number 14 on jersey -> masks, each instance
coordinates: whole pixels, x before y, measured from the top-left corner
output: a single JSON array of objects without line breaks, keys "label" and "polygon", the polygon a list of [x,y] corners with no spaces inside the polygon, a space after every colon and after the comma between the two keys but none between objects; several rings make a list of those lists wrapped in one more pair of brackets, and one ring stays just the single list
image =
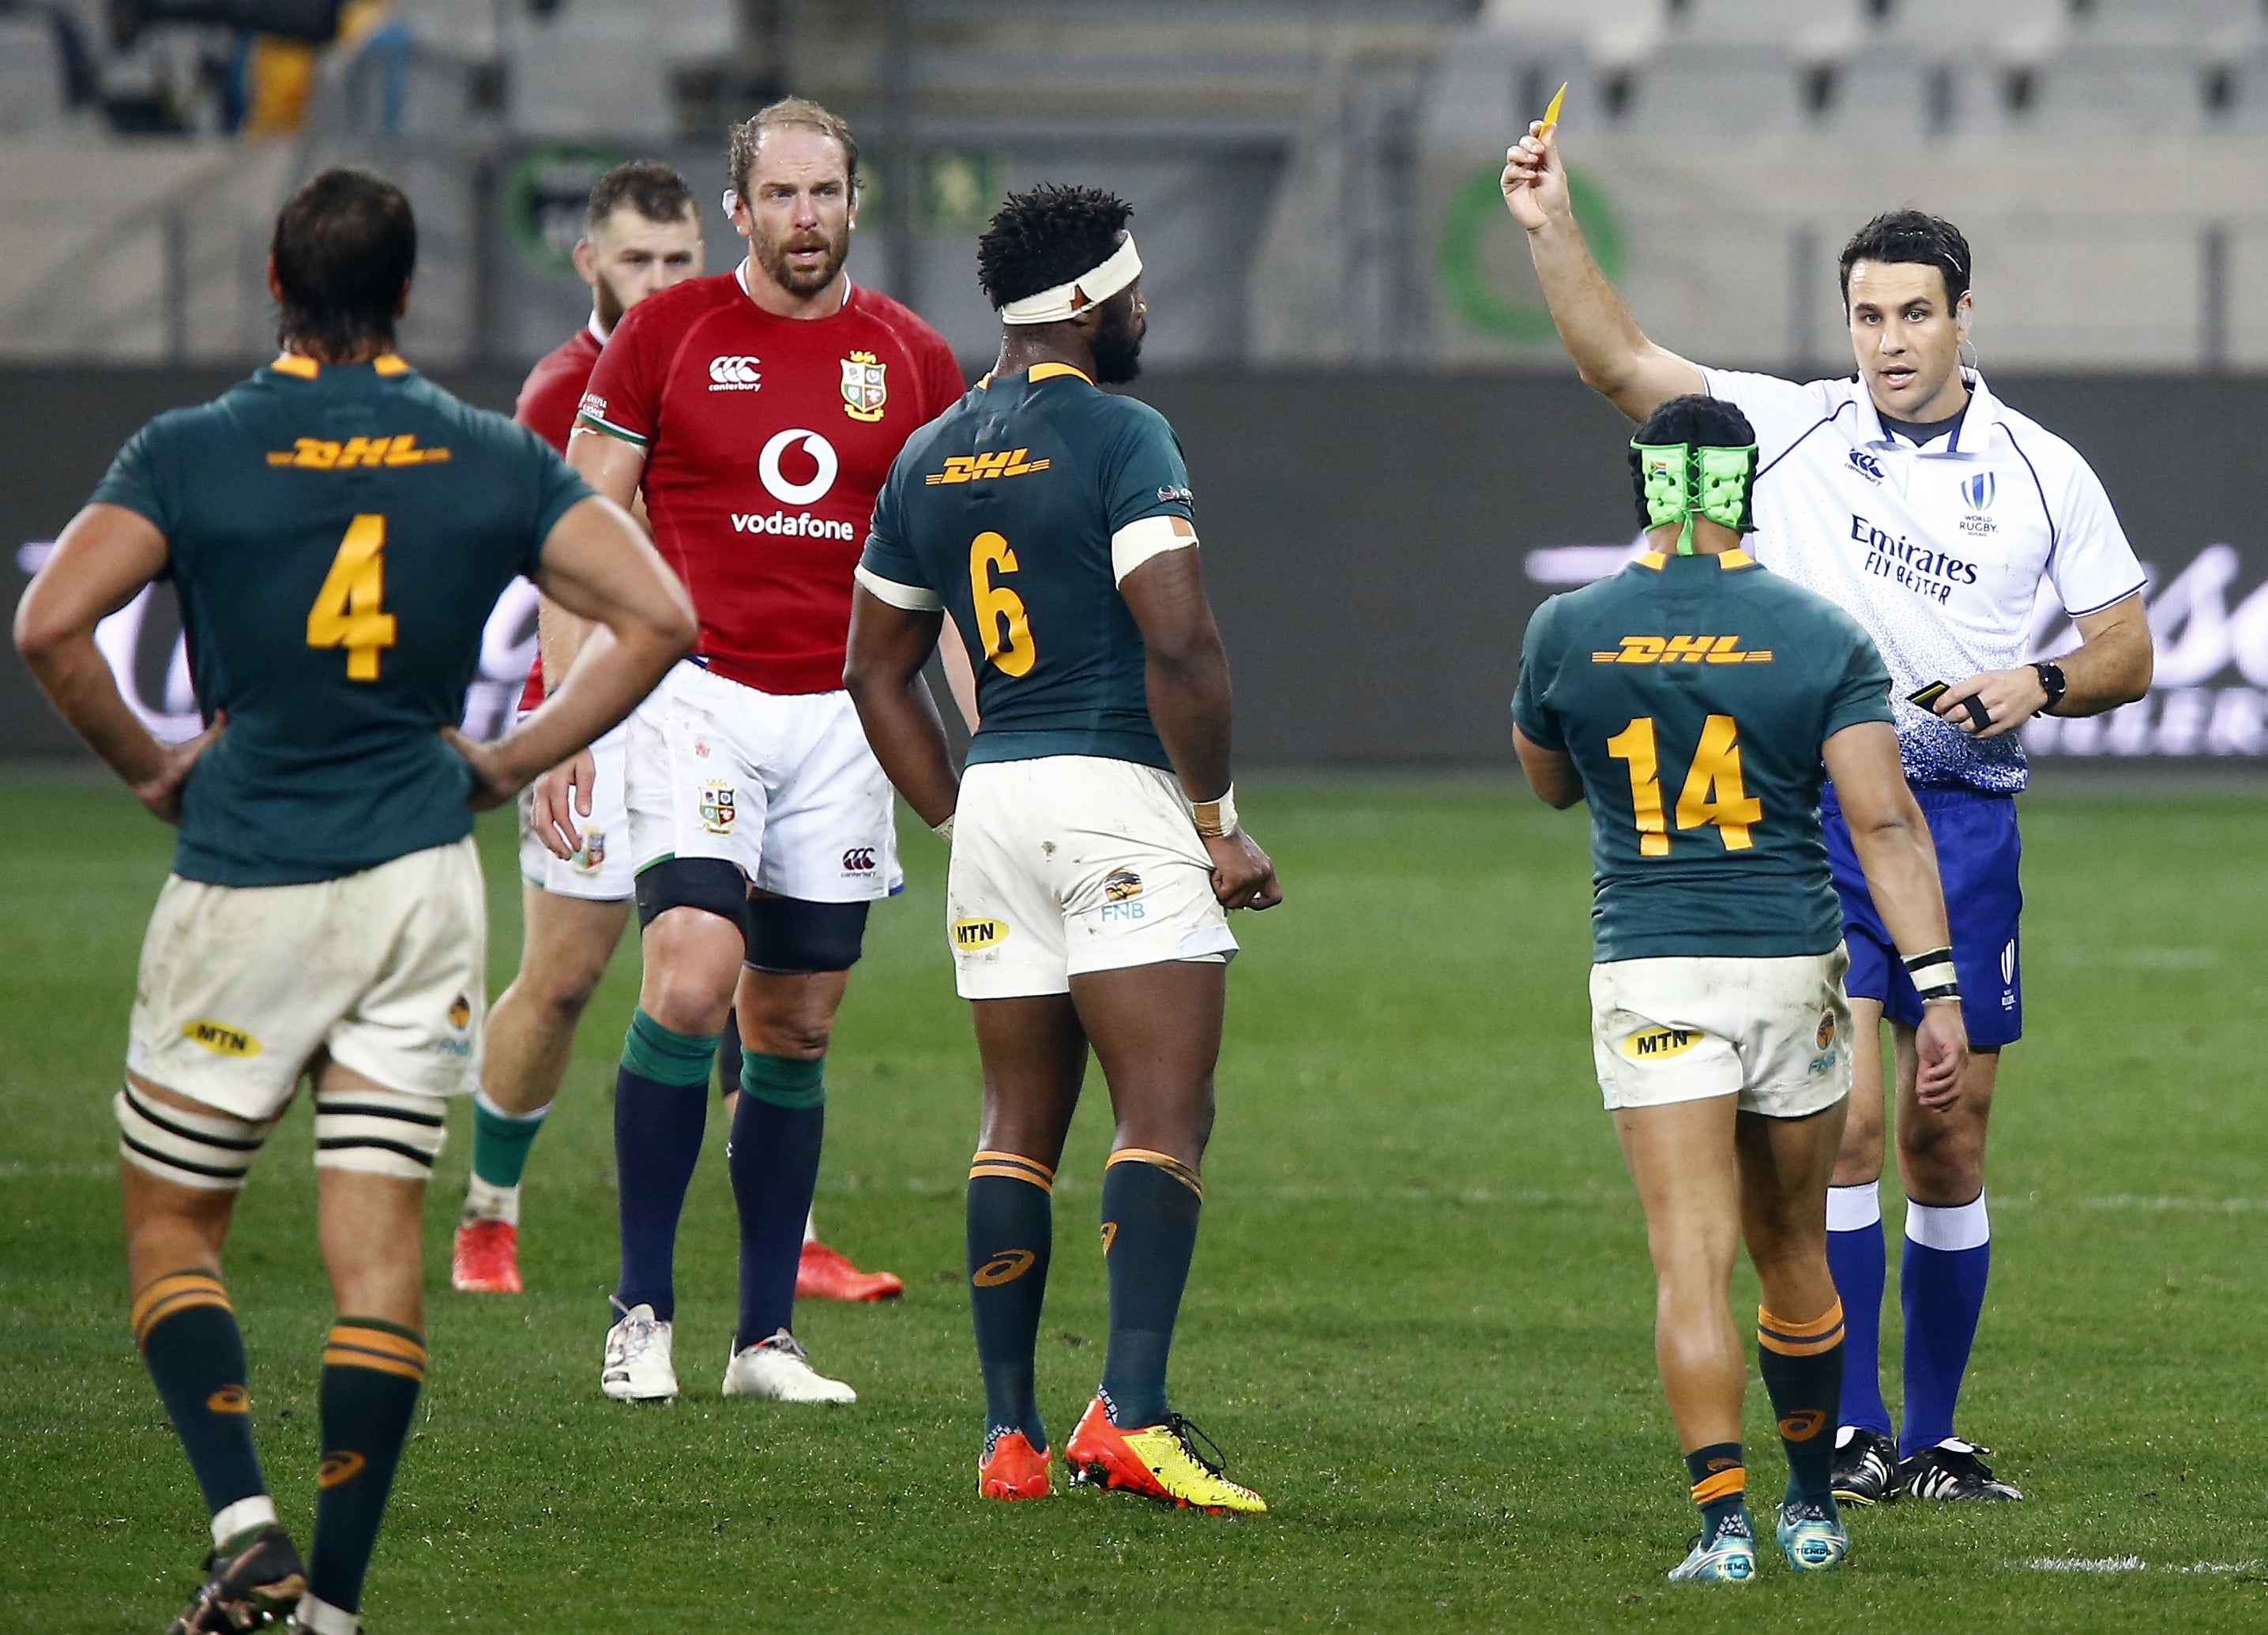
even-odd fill
[{"label": "number 14 on jersey", "polygon": [[[1752,848],[1750,826],[1763,821],[1761,803],[1745,794],[1736,724],[1730,715],[1709,715],[1675,805],[1676,827],[1681,830],[1714,826],[1726,851]],[[1667,858],[1672,846],[1666,820],[1653,718],[1635,718],[1605,745],[1610,757],[1626,762],[1642,857]]]}]

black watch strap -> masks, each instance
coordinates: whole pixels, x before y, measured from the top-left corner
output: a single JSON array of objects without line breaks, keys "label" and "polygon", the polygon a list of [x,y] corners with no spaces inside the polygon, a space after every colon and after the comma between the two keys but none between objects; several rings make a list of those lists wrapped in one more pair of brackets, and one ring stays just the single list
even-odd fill
[{"label": "black watch strap", "polygon": [[2033,666],[2047,696],[2040,712],[2051,713],[2067,693],[2067,681],[2061,668],[2052,662],[2036,661]]}]

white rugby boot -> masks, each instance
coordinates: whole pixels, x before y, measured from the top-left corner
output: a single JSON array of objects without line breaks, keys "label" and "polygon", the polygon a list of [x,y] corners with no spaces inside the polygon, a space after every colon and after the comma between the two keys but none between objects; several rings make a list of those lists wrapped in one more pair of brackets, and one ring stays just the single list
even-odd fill
[{"label": "white rugby boot", "polygon": [[667,1401],[674,1398],[680,1389],[672,1360],[672,1324],[657,1319],[651,1305],[643,1303],[627,1310],[609,1329],[604,1344],[601,1388],[606,1396],[618,1401]]},{"label": "white rugby boot", "polygon": [[844,1403],[857,1401],[857,1392],[847,1383],[821,1375],[813,1366],[804,1348],[787,1329],[782,1329],[765,1340],[741,1348],[731,1356],[723,1381],[722,1394],[726,1396],[747,1396],[786,1402]]}]

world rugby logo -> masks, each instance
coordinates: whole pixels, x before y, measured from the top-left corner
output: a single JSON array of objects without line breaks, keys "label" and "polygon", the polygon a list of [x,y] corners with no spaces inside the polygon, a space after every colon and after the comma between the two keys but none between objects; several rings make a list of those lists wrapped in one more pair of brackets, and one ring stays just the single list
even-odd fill
[{"label": "world rugby logo", "polygon": [[708,367],[711,391],[757,390],[761,386],[760,359],[752,356],[720,356],[711,359]]}]

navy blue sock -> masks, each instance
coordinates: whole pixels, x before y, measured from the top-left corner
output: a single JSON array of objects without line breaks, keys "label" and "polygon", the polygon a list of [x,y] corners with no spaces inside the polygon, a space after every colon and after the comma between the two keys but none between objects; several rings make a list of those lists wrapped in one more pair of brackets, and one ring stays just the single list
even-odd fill
[{"label": "navy blue sock", "polygon": [[1845,1349],[1837,1424],[1891,1434],[1894,1427],[1881,1388],[1880,1362],[1881,1315],[1886,1284],[1886,1253],[1877,1182],[1829,1189],[1827,1260],[1845,1316]]},{"label": "navy blue sock", "polygon": [[1713,1540],[1727,1525],[1738,1518],[1737,1534],[1751,1536],[1745,1512],[1745,1471],[1742,1443],[1734,1441],[1705,1446],[1686,1455],[1691,1497],[1700,1512],[1704,1540]]},{"label": "navy blue sock", "polygon": [[267,1492],[252,1434],[245,1351],[232,1307],[218,1278],[194,1270],[154,1279],[134,1302],[133,1323],[147,1366],[179,1435],[210,1512],[216,1515],[241,1500]]},{"label": "navy blue sock", "polygon": [[1990,1267],[1989,1218],[1984,1194],[1969,1204],[1938,1208],[1909,1202],[1901,1283],[1905,1326],[1904,1360],[1905,1423],[1900,1443],[1901,1457],[1909,1457],[1954,1435],[1955,1410],[1984,1298]]},{"label": "navy blue sock", "polygon": [[1788,1502],[1816,1502],[1835,1514],[1830,1477],[1837,1429],[1833,1418],[1840,1392],[1845,1351],[1845,1313],[1838,1299],[1824,1315],[1801,1323],[1778,1318],[1760,1306],[1758,1312],[1759,1367],[1775,1413],[1789,1468]]},{"label": "navy blue sock", "polygon": [[981,1151],[974,1156],[967,1193],[967,1248],[974,1328],[986,1396],[988,1446],[995,1430],[1020,1430],[1036,1450],[1049,1447],[1035,1393],[1035,1351],[1051,1254],[1051,1169],[1034,1160],[1003,1151]]},{"label": "navy blue sock", "polygon": [[618,1072],[615,1117],[622,1274],[614,1300],[623,1311],[644,1303],[661,1322],[674,1318],[674,1250],[679,1219],[701,1148],[708,1110],[708,1079],[718,1037],[683,1035],[662,1027],[641,1009],[634,1014]]},{"label": "navy blue sock", "polygon": [[740,1219],[740,1315],[733,1344],[735,1351],[792,1327],[796,1280],[804,1234],[820,1165],[825,1116],[824,1058],[805,1061],[747,1050],[742,1057],[740,1092],[728,1147],[729,1167]]},{"label": "navy blue sock", "polygon": [[1109,1289],[1109,1337],[1101,1394],[1113,1425],[1131,1429],[1160,1424],[1167,1413],[1167,1369],[1173,1333],[1193,1255],[1203,1198],[1197,1173],[1164,1153],[1125,1147],[1111,1154],[1102,1186],[1102,1215]]}]

